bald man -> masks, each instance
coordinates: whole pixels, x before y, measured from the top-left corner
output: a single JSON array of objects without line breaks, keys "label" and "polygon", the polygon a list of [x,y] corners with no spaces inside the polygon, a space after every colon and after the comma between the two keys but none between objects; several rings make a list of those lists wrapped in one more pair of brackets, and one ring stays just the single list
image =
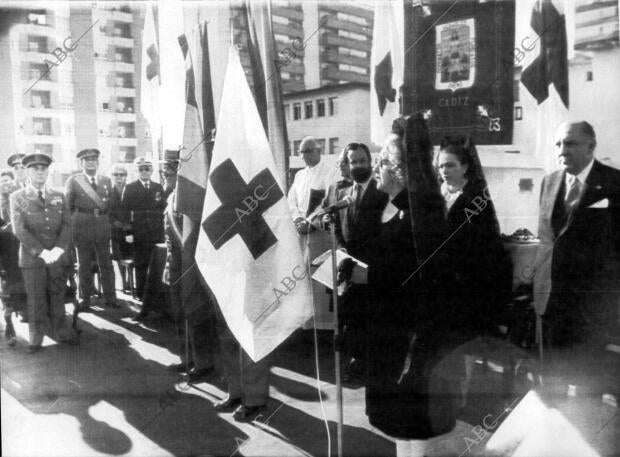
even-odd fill
[{"label": "bald man", "polygon": [[541,243],[537,256],[537,268],[534,280],[536,309],[543,316],[546,342],[555,347],[570,347],[574,352],[586,355],[583,359],[599,364],[591,370],[580,362],[576,368],[585,375],[596,374],[598,369],[607,370],[601,357],[609,355],[605,348],[618,333],[618,283],[620,276],[620,171],[605,165],[595,159],[596,137],[593,127],[585,121],[561,124],[555,134],[555,149],[561,169],[544,177],[541,187],[539,226],[539,236]]}]

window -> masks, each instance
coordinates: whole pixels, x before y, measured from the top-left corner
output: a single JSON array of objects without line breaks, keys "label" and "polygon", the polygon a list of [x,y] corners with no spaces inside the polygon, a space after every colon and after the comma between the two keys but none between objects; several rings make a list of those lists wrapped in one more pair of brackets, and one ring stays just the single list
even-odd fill
[{"label": "window", "polygon": [[298,120],[301,119],[301,103],[294,103],[293,108],[293,118],[294,120]]},{"label": "window", "polygon": [[593,72],[591,71],[587,71],[586,74],[586,81],[593,81]]},{"label": "window", "polygon": [[285,118],[286,121],[289,121],[290,119],[289,108],[289,104],[284,104],[283,107]]},{"label": "window", "polygon": [[109,109],[109,103],[104,103],[106,102],[102,103],[102,108],[105,112],[106,111]]},{"label": "window", "polygon": [[339,138],[335,137],[337,138],[330,138],[329,141],[329,153],[330,155],[337,154],[338,152],[339,142]]},{"label": "window", "polygon": [[32,99],[31,106],[37,108],[51,108],[50,101],[50,91],[38,91],[32,90]]},{"label": "window", "polygon": [[325,101],[324,99],[320,99],[316,101],[317,109],[317,117],[324,117],[325,115]]},{"label": "window", "polygon": [[307,119],[312,118],[313,116],[313,102],[311,101],[306,101],[304,104],[304,113],[305,113],[304,117]]},{"label": "window", "polygon": [[135,127],[134,123],[130,122],[119,122],[118,125],[118,137],[123,138],[135,138]]},{"label": "window", "polygon": [[50,75],[51,71],[48,68],[46,64],[41,64],[29,63],[29,79],[33,79],[38,80],[38,79],[47,80],[51,80]]},{"label": "window", "polygon": [[354,72],[360,74],[367,74],[367,72],[365,68],[347,64],[339,64],[338,67],[341,70]]},{"label": "window", "polygon": [[28,51],[45,53],[48,52],[47,38],[43,36],[36,36],[30,35],[32,36],[28,36]]},{"label": "window", "polygon": [[345,47],[339,47],[338,50],[340,54],[363,58],[365,59],[369,56],[367,56],[367,52],[359,50],[349,48]]},{"label": "window", "polygon": [[320,149],[321,150],[321,154],[325,154],[326,153],[325,144],[325,139],[317,139],[316,141],[317,145]]},{"label": "window", "polygon": [[330,97],[328,100],[329,116],[333,116],[337,114],[337,97]]},{"label": "window", "polygon": [[119,149],[120,154],[119,159],[120,162],[133,162],[136,156],[136,148],[133,146],[120,146]]},{"label": "window", "polygon": [[33,130],[36,135],[52,135],[51,128],[51,119],[47,118],[38,118],[34,117],[33,120]]},{"label": "window", "polygon": [[368,25],[366,19],[362,17],[349,14],[340,12],[337,12],[337,17],[339,20],[356,23],[357,24],[365,26]]},{"label": "window", "polygon": [[46,154],[50,156],[52,156],[53,150],[53,145],[51,144],[34,144],[34,153],[39,153]]},{"label": "window", "polygon": [[28,14],[27,19],[29,24],[41,25],[45,25],[47,24],[45,12],[33,12]]},{"label": "window", "polygon": [[367,37],[361,34],[356,33],[340,29],[339,31],[338,29],[338,34],[339,36],[349,38],[358,41],[366,41]]},{"label": "window", "polygon": [[293,154],[294,156],[298,156],[299,155],[299,151],[301,144],[301,140],[299,140],[293,142]]},{"label": "window", "polygon": [[289,24],[289,19],[285,17],[276,15],[272,15],[272,22],[280,24],[287,25]]}]

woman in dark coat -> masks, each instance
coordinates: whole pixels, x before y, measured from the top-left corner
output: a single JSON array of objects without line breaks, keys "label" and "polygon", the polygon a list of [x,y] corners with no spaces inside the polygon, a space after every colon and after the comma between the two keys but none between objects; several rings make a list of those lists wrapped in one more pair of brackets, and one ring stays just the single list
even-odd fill
[{"label": "woman in dark coat", "polygon": [[407,186],[407,175],[401,138],[391,134],[381,152],[380,161],[375,170],[378,176],[378,188],[389,195],[390,200],[382,215],[382,228],[379,236],[372,244],[375,250],[369,254],[368,281],[371,297],[370,321],[368,333],[368,366],[366,396],[366,413],[371,424],[390,436],[397,438],[397,455],[406,456],[424,455],[427,439],[449,431],[454,427],[455,418],[452,398],[449,394],[449,382],[436,374],[435,367],[441,358],[440,349],[445,343],[447,324],[445,317],[448,313],[438,304],[441,300],[430,300],[422,293],[417,275],[407,282],[418,266],[410,216]]},{"label": "woman in dark coat", "polygon": [[446,205],[446,216],[450,237],[445,247],[456,279],[454,291],[457,299],[454,314],[462,341],[473,341],[463,346],[465,357],[465,376],[461,389],[461,406],[465,405],[474,366],[475,338],[482,336],[494,336],[498,334],[498,325],[510,298],[512,283],[512,265],[509,255],[504,249],[501,239],[499,225],[495,210],[475,147],[470,138],[444,138],[441,144],[437,162],[437,167],[442,183],[441,189]]},{"label": "woman in dark coat", "polygon": [[483,175],[476,151],[471,139],[459,137],[443,139],[438,157],[438,169],[440,177],[443,182],[441,190],[446,202],[446,216],[450,238],[445,247],[456,276],[456,286],[458,290],[459,304],[455,311],[458,315],[459,329],[467,338],[496,333],[499,319],[510,293],[512,277],[512,268],[510,258],[502,244],[499,226],[493,202]]}]

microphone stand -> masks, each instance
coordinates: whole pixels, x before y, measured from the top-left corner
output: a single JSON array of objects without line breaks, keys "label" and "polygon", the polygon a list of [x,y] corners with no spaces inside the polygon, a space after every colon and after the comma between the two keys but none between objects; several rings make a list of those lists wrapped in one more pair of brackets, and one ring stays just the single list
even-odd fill
[{"label": "microphone stand", "polygon": [[335,229],[336,230],[334,217],[330,213],[329,218],[331,249],[332,275],[332,293],[333,307],[335,316],[334,325],[334,349],[335,369],[336,391],[337,413],[337,453],[338,457],[342,457],[343,453],[343,401],[342,394],[343,392],[341,380],[341,369],[340,356],[341,346],[339,326],[339,303],[337,279],[337,261],[336,250],[337,246]]},{"label": "microphone stand", "polygon": [[333,341],[334,347],[335,372],[336,388],[337,416],[337,453],[338,457],[343,457],[343,392],[341,378],[341,370],[340,355],[342,342],[340,341],[339,320],[339,303],[337,277],[337,258],[336,251],[337,247],[336,234],[336,223],[333,214],[341,208],[334,208],[325,214],[314,213],[307,218],[308,222],[312,223],[312,220],[320,216],[329,216],[329,222],[332,270],[332,297],[334,313],[335,317],[334,322],[334,337]]}]

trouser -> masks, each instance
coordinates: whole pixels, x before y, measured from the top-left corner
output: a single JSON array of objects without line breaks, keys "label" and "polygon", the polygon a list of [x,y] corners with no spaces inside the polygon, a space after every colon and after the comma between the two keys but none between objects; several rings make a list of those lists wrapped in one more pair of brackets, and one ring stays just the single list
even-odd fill
[{"label": "trouser", "polygon": [[156,243],[135,239],[135,257],[134,261],[136,280],[136,294],[139,299],[143,299],[147,274],[150,261],[151,255]]},{"label": "trouser", "polygon": [[45,333],[57,341],[65,341],[71,339],[74,335],[65,313],[65,298],[66,284],[65,265],[53,265],[51,266],[39,266],[31,268],[23,268],[22,270],[27,297],[27,303],[29,323],[29,344],[35,346],[41,345]]},{"label": "trouser", "polygon": [[105,302],[112,303],[116,301],[115,282],[115,277],[111,257],[109,239],[99,240],[93,240],[76,237],[75,242],[78,254],[79,266],[79,281],[80,295],[83,300],[88,301],[90,297],[94,292],[94,284],[92,266],[95,258],[98,264]]},{"label": "trouser", "polygon": [[366,354],[367,328],[367,295],[368,291],[365,286],[355,285],[341,298],[342,305],[340,309],[339,326],[343,336],[344,350],[346,357],[364,360]]},{"label": "trouser", "polygon": [[228,395],[232,398],[241,398],[243,406],[261,406],[266,405],[269,393],[270,354],[257,362],[253,362],[241,347],[224,322],[218,319],[217,330],[220,343],[220,351],[224,370],[228,385]]}]

